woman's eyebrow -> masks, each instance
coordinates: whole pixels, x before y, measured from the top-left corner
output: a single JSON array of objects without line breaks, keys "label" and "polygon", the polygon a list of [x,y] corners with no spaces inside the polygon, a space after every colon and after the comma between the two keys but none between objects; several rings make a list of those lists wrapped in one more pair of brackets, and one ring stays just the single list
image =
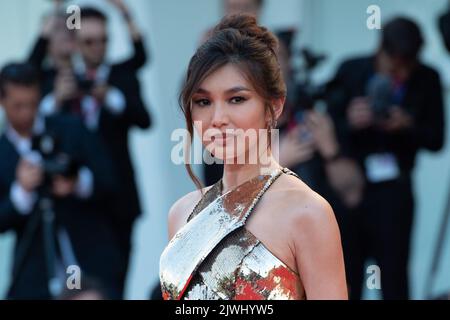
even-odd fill
[{"label": "woman's eyebrow", "polygon": [[251,91],[251,90],[243,86],[237,86],[232,88],[231,88],[226,91],[227,94],[240,92],[241,91]]},{"label": "woman's eyebrow", "polygon": [[[244,91],[251,91],[251,90],[243,86],[235,86],[237,87],[233,87],[225,91],[226,94],[230,94],[239,92]],[[199,88],[195,93],[196,94],[209,94],[211,93],[207,90],[203,88]]]},{"label": "woman's eyebrow", "polygon": [[197,94],[209,94],[209,91],[205,89],[201,88],[200,88],[194,93]]}]

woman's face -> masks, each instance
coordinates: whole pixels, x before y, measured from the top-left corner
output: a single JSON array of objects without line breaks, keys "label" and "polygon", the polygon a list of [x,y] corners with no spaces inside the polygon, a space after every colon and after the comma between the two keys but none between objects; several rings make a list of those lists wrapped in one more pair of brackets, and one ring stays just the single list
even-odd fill
[{"label": "woman's face", "polygon": [[192,117],[195,128],[207,150],[217,158],[228,162],[244,155],[248,156],[249,151],[259,144],[260,138],[267,126],[269,119],[265,111],[265,102],[235,65],[227,64],[210,75],[202,82],[197,92],[192,97]]}]

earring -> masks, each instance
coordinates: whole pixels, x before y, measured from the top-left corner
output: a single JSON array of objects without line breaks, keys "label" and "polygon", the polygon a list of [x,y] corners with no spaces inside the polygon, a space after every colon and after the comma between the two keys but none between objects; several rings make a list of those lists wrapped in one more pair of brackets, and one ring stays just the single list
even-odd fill
[{"label": "earring", "polygon": [[274,120],[271,120],[269,127],[271,129],[275,129],[277,126],[277,120],[273,119]]}]

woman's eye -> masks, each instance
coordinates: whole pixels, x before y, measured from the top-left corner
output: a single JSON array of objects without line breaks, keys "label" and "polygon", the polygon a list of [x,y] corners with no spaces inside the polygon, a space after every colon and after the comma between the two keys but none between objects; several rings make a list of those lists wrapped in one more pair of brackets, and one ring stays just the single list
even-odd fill
[{"label": "woman's eye", "polygon": [[202,107],[210,105],[210,101],[206,99],[197,99],[199,100],[195,100],[194,103],[197,105]]},{"label": "woman's eye", "polygon": [[230,102],[233,104],[237,104],[245,102],[247,99],[243,97],[234,97],[230,99]]}]

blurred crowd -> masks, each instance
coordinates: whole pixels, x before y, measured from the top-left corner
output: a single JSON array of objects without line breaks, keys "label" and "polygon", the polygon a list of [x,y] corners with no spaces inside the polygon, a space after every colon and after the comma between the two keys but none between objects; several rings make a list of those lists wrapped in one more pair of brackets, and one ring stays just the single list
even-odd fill
[{"label": "blurred crowd", "polygon": [[[437,152],[444,147],[444,107],[442,85],[438,72],[421,61],[420,54],[425,42],[420,28],[415,21],[404,17],[394,17],[383,26],[376,52],[366,56],[350,57],[339,66],[334,76],[323,84],[314,84],[311,80],[313,70],[326,58],[305,48],[296,48],[294,44],[296,36],[296,29],[275,30],[280,42],[278,56],[288,90],[287,103],[278,124],[280,135],[278,148],[280,164],[296,172],[304,182],[330,202],[336,215],[341,233],[349,292],[349,297],[356,300],[361,299],[367,275],[366,268],[369,259],[373,259],[381,272],[382,299],[410,299],[408,272],[412,227],[415,206],[412,178],[417,153],[422,150]],[[241,10],[259,16],[264,2],[255,0],[229,0],[225,6],[226,13],[235,12],[239,2]],[[222,176],[222,167],[218,165],[204,165],[206,186],[213,183]],[[445,13],[440,20],[439,26],[445,44],[449,43],[449,15]],[[303,66],[298,68],[296,62],[300,58]]]},{"label": "blurred crowd", "polygon": [[[125,61],[113,64],[106,60],[109,37],[107,15],[95,7],[81,7],[81,29],[72,31],[65,27],[67,15],[62,1],[55,1],[55,6],[45,19],[41,32],[26,61],[10,63],[0,69],[0,99],[7,121],[0,139],[0,232],[14,231],[17,237],[8,298],[73,299],[122,299],[132,246],[131,237],[134,224],[141,211],[128,141],[131,128],[148,129],[151,125],[150,109],[142,100],[138,72],[149,60],[140,32],[124,0],[109,0],[121,14],[134,49],[132,56]],[[280,164],[295,171],[308,185],[331,203],[340,226],[350,299],[361,299],[366,275],[365,266],[369,258],[374,259],[382,272],[381,283],[383,299],[406,299],[410,297],[408,267],[415,202],[412,178],[416,157],[420,150],[439,151],[444,147],[444,105],[441,79],[438,72],[421,61],[420,54],[425,43],[419,25],[409,18],[395,17],[383,26],[377,50],[370,55],[350,58],[341,64],[332,78],[320,85],[312,83],[311,74],[324,58],[309,51],[295,47],[296,29],[275,30],[280,42],[278,56],[288,90],[288,96],[283,114],[278,123],[280,138],[278,147]],[[264,0],[223,0],[223,14],[245,12],[260,17],[264,4]],[[67,266],[78,265],[83,270],[82,291],[67,290]],[[221,178],[221,165],[204,165],[204,181],[207,186]],[[450,42],[450,13],[440,19],[440,28],[445,46]],[[150,294],[153,299],[161,298],[158,287]],[[304,62],[299,70],[294,62],[298,58]],[[208,37],[206,31],[200,41]]]},{"label": "blurred crowd", "polygon": [[79,265],[83,273],[81,286],[95,292],[97,296],[113,299],[122,299],[131,249],[131,238],[133,225],[141,210],[129,148],[129,131],[134,127],[148,129],[152,122],[147,108],[142,99],[137,73],[147,62],[147,54],[141,35],[125,3],[120,0],[108,1],[119,10],[128,29],[134,52],[130,58],[122,62],[113,64],[106,60],[109,37],[107,15],[95,7],[82,7],[81,23],[83,27],[78,30],[68,30],[66,8],[62,1],[55,1],[55,6],[45,19],[41,32],[25,62],[16,62],[3,66],[0,76],[1,101],[7,120],[7,125],[0,139],[0,231],[14,231],[17,235],[11,284],[7,297],[12,299],[35,298],[45,299],[74,296],[66,294],[67,266]]}]

